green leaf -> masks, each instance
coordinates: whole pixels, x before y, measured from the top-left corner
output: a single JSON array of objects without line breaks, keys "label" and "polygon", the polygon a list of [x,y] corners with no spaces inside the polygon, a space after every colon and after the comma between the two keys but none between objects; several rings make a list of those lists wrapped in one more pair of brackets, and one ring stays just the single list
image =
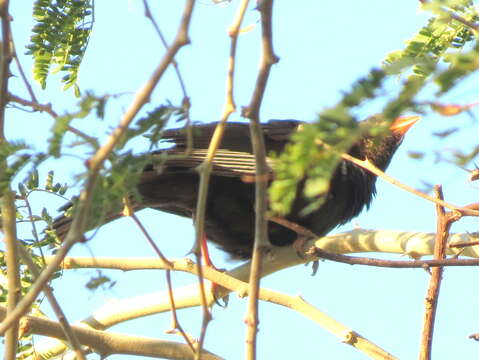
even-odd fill
[{"label": "green leaf", "polygon": [[33,68],[33,77],[44,89],[49,73],[66,72],[67,76],[61,80],[65,82],[64,90],[74,86],[75,96],[80,97],[79,87],[77,83],[79,68],[86,51],[93,24],[93,0],[48,0],[36,0],[33,9],[33,18],[37,21],[32,30],[31,43],[27,45],[27,53],[33,56],[34,63]]}]

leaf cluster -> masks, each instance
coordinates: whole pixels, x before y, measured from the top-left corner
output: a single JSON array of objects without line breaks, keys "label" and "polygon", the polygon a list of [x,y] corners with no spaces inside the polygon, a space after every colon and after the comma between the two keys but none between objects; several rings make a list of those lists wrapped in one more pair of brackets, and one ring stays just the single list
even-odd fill
[{"label": "leaf cluster", "polygon": [[[46,81],[49,74],[61,72],[65,73],[62,79],[64,91],[73,86],[76,95],[79,96],[79,87],[77,83],[79,68],[87,47],[93,24],[93,9],[91,0],[36,0],[33,9],[33,17],[37,21],[32,30],[31,42],[27,47],[27,54],[32,55],[34,62],[33,71],[34,79],[39,82],[42,88],[46,88]],[[56,66],[52,71],[51,66]]]},{"label": "leaf cluster", "polygon": [[[97,118],[102,119],[104,116],[105,107],[108,96],[98,97],[88,91],[80,100],[77,105],[79,110],[56,117],[52,132],[52,136],[49,140],[49,154],[57,158],[60,157],[61,153],[62,143],[71,123],[75,119],[83,119],[90,115],[93,111]],[[82,137],[82,141],[75,144],[77,145],[87,143],[92,147],[92,150],[98,150],[99,145],[95,138],[90,137],[83,134],[78,134]]]},{"label": "leaf cluster", "polygon": [[[409,110],[421,111],[420,105],[415,99],[423,88],[430,83],[436,83],[440,89],[440,94],[450,90],[458,81],[479,68],[479,44],[477,40],[470,51],[464,53],[458,52],[475,39],[472,29],[456,18],[460,17],[467,22],[476,22],[479,18],[471,1],[459,0],[429,2],[424,6],[435,14],[428,22],[407,44],[404,50],[392,52],[387,56],[382,69],[374,69],[365,77],[355,82],[350,91],[345,93],[340,101],[334,106],[320,113],[315,123],[308,126],[293,136],[291,143],[279,157],[275,167],[276,177],[270,189],[271,208],[274,213],[283,215],[288,213],[298,192],[303,196],[310,199],[312,203],[302,211],[306,213],[319,207],[324,200],[323,195],[329,190],[329,180],[340,159],[340,154],[347,151],[359,137],[364,135],[357,123],[352,111],[367,101],[377,97],[387,80],[400,74],[409,74],[407,78],[384,106],[381,116],[388,122]],[[437,65],[442,61],[450,64],[446,70],[441,70]],[[474,151],[466,159],[471,159],[478,154]],[[373,128],[368,130],[371,135],[378,131]]]},{"label": "leaf cluster", "polygon": [[325,199],[323,195],[329,190],[329,180],[340,159],[340,154],[350,148],[361,134],[361,130],[356,119],[352,114],[350,109],[361,104],[364,100],[374,98],[381,87],[386,74],[381,70],[373,69],[367,76],[357,81],[336,106],[328,109],[320,113],[316,122],[305,127],[300,131],[294,134],[291,142],[278,158],[277,164],[275,168],[276,178],[270,188],[270,194],[271,208],[273,212],[283,215],[288,213],[297,194],[298,183],[304,191],[302,195],[311,200],[311,204],[302,211],[306,213],[319,207]]}]

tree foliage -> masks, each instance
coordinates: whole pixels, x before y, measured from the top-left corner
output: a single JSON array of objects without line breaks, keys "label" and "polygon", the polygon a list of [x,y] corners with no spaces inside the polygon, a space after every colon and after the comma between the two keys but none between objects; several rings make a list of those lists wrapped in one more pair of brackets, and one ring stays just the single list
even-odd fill
[{"label": "tree foliage", "polygon": [[31,44],[27,46],[29,55],[30,53],[34,59],[33,76],[41,84],[42,88],[46,87],[48,75],[60,72],[65,73],[61,80],[64,85],[63,89],[65,90],[73,86],[76,96],[80,95],[79,87],[77,82],[79,69],[88,44],[93,24],[93,8],[91,0],[60,0],[56,1],[44,0],[36,0],[33,7],[33,16],[37,23],[32,30]]}]

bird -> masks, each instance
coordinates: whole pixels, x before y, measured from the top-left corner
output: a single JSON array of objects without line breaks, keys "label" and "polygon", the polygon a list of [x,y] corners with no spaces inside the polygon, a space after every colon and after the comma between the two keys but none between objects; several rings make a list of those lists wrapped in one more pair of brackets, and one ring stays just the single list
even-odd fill
[{"label": "bird", "polygon": [[[235,259],[248,259],[253,255],[255,217],[254,205],[255,199],[255,182],[247,179],[255,176],[255,160],[251,143],[249,125],[241,122],[227,122],[221,142],[213,161],[206,205],[204,232],[207,239]],[[134,209],[152,208],[160,211],[194,219],[198,194],[199,175],[195,168],[204,161],[217,122],[192,125],[193,148],[186,152],[188,144],[185,128],[168,129],[163,132],[162,139],[169,147],[154,152],[151,157],[162,156],[167,160],[150,163],[144,167],[136,187],[143,200]],[[284,217],[287,221],[298,225],[319,236],[324,236],[338,226],[348,222],[370,205],[376,192],[376,175],[346,160],[341,160],[332,174],[328,190],[319,208],[306,214],[301,211],[308,203],[298,189],[289,214]],[[409,128],[418,120],[419,116],[405,116],[394,119],[387,134],[374,141],[370,135],[365,135],[350,147],[348,153],[356,158],[369,161],[381,170],[386,169]],[[279,154],[283,152],[293,133],[301,130],[305,123],[297,120],[271,120],[261,124],[266,152]],[[273,221],[268,221],[268,237],[273,246],[293,246],[299,235],[289,227]],[[52,227],[60,238],[65,237],[71,222],[71,217],[61,216],[54,221]],[[274,164],[269,156],[267,160],[271,182],[274,178]],[[121,216],[120,212],[104,216],[107,222]],[[379,121],[374,117],[363,122]]]}]

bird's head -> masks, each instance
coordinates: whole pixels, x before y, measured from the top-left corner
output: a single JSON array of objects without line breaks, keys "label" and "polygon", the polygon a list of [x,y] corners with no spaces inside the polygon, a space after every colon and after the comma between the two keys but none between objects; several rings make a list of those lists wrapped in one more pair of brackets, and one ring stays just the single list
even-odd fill
[{"label": "bird's head", "polygon": [[[384,121],[377,118],[365,121],[368,127],[374,135],[370,135],[365,137],[360,141],[361,145],[359,147],[361,154],[357,154],[363,159],[367,158],[378,167],[383,170],[385,170],[395,152],[401,143],[406,133],[420,118],[420,116],[402,116],[395,119],[389,127],[389,129],[385,128]],[[375,129],[379,129],[379,131],[375,131]]]}]

